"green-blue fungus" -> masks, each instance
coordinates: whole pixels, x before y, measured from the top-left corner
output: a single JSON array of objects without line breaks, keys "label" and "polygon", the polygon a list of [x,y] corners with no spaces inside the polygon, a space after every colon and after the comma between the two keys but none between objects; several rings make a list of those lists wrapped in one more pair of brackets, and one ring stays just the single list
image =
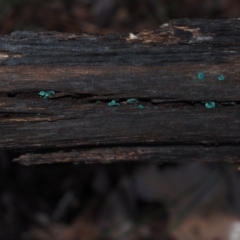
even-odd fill
[{"label": "green-blue fungus", "polygon": [[112,107],[113,106],[122,106],[120,104],[115,101],[117,100],[112,100],[112,101],[108,103],[108,106]]},{"label": "green-blue fungus", "polygon": [[45,97],[45,91],[41,91],[37,94],[43,97],[44,95]]},{"label": "green-blue fungus", "polygon": [[139,109],[143,109],[145,107],[141,104],[139,104],[138,107]]},{"label": "green-blue fungus", "polygon": [[197,75],[199,80],[203,80],[205,77],[205,76],[204,72],[199,72],[198,75]]},{"label": "green-blue fungus", "polygon": [[37,116],[40,116],[41,114],[42,113],[37,113]]},{"label": "green-blue fungus", "polygon": [[50,96],[51,96],[51,93],[49,92],[45,92],[45,94],[43,98],[46,99]]},{"label": "green-blue fungus", "polygon": [[222,74],[221,73],[218,77],[219,82],[220,81],[223,81],[225,78],[226,77]]},{"label": "green-blue fungus", "polygon": [[55,94],[55,92],[53,91],[41,91],[37,94],[39,95],[45,99],[46,99],[50,96]]},{"label": "green-blue fungus", "polygon": [[127,104],[133,104],[137,102],[139,100],[135,98],[129,98],[131,99],[127,99],[126,103],[127,101]]},{"label": "green-blue fungus", "polygon": [[158,106],[154,106],[154,107],[156,110],[160,108]]},{"label": "green-blue fungus", "polygon": [[96,103],[99,104],[102,102],[99,100],[97,100]]},{"label": "green-blue fungus", "polygon": [[216,105],[214,101],[209,101],[211,102],[206,102],[205,105],[206,108],[210,109],[215,108]]}]

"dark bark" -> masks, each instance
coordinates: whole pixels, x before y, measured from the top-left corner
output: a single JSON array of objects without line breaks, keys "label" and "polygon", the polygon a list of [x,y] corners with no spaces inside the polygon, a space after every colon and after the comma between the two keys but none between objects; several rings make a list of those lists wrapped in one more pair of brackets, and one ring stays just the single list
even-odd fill
[{"label": "dark bark", "polygon": [[72,162],[76,164],[83,162],[88,163],[110,163],[122,161],[144,162],[159,163],[183,163],[187,161],[219,162],[239,163],[240,150],[239,146],[225,146],[205,147],[198,145],[199,146],[184,145],[180,146],[169,146],[135,147],[114,147],[84,148],[80,150],[64,151],[45,153],[28,153],[22,155],[14,160],[25,165],[60,163]]},{"label": "dark bark", "polygon": [[[236,162],[240,160],[240,81],[240,19],[212,20],[195,20],[179,19],[164,25],[155,30],[123,35],[83,35],[56,33],[14,32],[9,36],[0,36],[0,149],[13,150],[28,154],[23,155],[17,159],[27,164],[52,162],[81,161],[90,162],[133,161],[171,161],[180,162],[188,160],[197,161],[225,161]],[[55,94],[47,99],[40,98],[38,94],[40,90],[54,90]],[[204,107],[207,101],[214,101],[217,107],[210,109]],[[117,107],[109,107],[108,103],[114,99],[122,105]],[[126,104],[128,98],[138,98],[137,104]],[[205,79],[200,81],[196,75],[202,70],[205,74]],[[224,74],[226,80],[218,81],[219,74]],[[144,105],[143,109],[139,109],[138,103]]]}]

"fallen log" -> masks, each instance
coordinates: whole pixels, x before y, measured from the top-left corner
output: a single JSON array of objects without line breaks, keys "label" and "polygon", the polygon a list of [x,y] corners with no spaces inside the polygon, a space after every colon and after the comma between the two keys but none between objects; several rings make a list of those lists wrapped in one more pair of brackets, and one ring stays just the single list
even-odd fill
[{"label": "fallen log", "polygon": [[239,162],[240,154],[240,19],[210,20],[194,19],[179,19],[163,25],[155,30],[149,30],[137,33],[97,35],[85,34],[72,34],[53,32],[26,32],[16,31],[8,36],[0,36],[0,149],[16,151],[20,154],[15,160],[25,164],[32,164],[62,162],[103,162],[126,161],[169,162],[198,161],[218,161]]}]

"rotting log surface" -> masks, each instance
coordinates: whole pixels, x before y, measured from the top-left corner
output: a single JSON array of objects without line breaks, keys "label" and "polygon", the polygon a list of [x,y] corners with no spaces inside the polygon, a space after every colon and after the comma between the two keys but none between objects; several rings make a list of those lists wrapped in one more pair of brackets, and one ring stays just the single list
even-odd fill
[{"label": "rotting log surface", "polygon": [[[239,162],[240,156],[240,19],[212,20],[197,20],[179,19],[163,25],[156,29],[133,34],[87,35],[68,34],[53,32],[25,32],[15,31],[9,36],[0,36],[0,149],[19,151],[20,156],[16,160],[26,164],[62,162],[103,162],[126,161],[168,162],[199,161],[218,161]],[[53,90],[57,93],[45,100],[37,94],[41,90]],[[126,104],[128,98],[137,98],[144,108],[140,109],[137,104]],[[204,104],[208,101],[216,101],[216,107],[208,110]],[[108,102],[114,99],[120,103],[121,107],[108,107]],[[205,72],[205,80],[199,80],[196,74],[201,71]],[[222,81],[217,80],[220,74],[224,74],[226,79]]]}]

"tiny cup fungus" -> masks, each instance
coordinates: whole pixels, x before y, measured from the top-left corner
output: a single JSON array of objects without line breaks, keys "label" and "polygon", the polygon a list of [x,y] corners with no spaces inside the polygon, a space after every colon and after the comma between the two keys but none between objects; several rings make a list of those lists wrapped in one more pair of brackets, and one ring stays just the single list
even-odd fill
[{"label": "tiny cup fungus", "polygon": [[115,101],[117,100],[113,100],[107,104],[109,105],[108,106],[112,107],[115,106],[122,106],[120,104]]},{"label": "tiny cup fungus", "polygon": [[220,81],[223,81],[225,78],[226,77],[222,74],[221,73],[218,77],[219,82]]},{"label": "tiny cup fungus", "polygon": [[131,99],[127,99],[126,103],[129,104],[133,104],[137,102],[138,100],[135,98],[129,98]]},{"label": "tiny cup fungus", "polygon": [[216,105],[214,101],[209,101],[211,102],[206,102],[205,105],[206,108],[210,109],[215,108]]},{"label": "tiny cup fungus", "polygon": [[199,72],[198,75],[197,75],[199,80],[204,80],[205,76],[204,72]]}]

